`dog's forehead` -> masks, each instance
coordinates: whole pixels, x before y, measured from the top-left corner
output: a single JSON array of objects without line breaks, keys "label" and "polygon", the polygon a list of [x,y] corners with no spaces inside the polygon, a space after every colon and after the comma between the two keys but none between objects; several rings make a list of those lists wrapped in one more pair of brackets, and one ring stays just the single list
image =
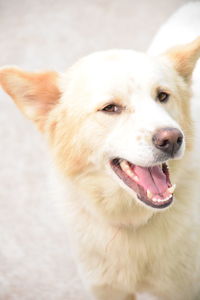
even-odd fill
[{"label": "dog's forehead", "polygon": [[157,58],[149,56],[145,54],[131,50],[108,50],[106,51],[98,52],[85,57],[72,67],[71,78],[71,85],[70,93],[75,95],[76,101],[82,101],[82,99],[86,99],[88,104],[97,105],[100,103],[106,102],[113,98],[121,98],[122,100],[130,98],[131,95],[140,92],[148,93],[151,92],[153,86],[165,84],[166,79],[164,67]]},{"label": "dog's forehead", "polygon": [[83,71],[90,82],[98,84],[102,82],[105,87],[105,83],[112,84],[110,83],[117,84],[125,82],[129,83],[129,79],[134,83],[138,83],[142,82],[146,83],[149,81],[151,82],[158,79],[163,77],[163,70],[162,66],[159,62],[155,57],[151,57],[143,53],[138,52],[130,50],[109,50],[95,53],[86,57],[83,61]]}]

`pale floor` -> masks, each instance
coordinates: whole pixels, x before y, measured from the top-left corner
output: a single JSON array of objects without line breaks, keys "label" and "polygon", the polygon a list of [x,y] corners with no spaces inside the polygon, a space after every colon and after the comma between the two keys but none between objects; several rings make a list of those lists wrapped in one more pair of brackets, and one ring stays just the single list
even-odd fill
[{"label": "pale floor", "polygon": [[[0,300],[88,300],[76,272],[69,250],[61,206],[57,209],[55,203],[49,202],[46,178],[48,173],[47,151],[41,137],[30,122],[23,118],[9,98],[0,90]],[[16,1],[12,0],[5,1],[0,0],[0,66],[7,65],[17,65],[28,70],[49,69],[63,71],[80,57],[94,51],[111,48],[130,48],[138,50],[145,50],[159,27],[175,9],[188,1],[182,0],[170,0],[166,1],[152,0],[86,0],[29,1],[23,0]]]}]

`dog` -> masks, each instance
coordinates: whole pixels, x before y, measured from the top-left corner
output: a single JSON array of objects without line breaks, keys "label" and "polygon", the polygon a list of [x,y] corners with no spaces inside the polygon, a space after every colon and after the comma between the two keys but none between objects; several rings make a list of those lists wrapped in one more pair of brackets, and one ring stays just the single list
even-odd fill
[{"label": "dog", "polygon": [[12,98],[21,111],[36,124],[49,145],[56,168],[55,172],[59,182],[57,198],[62,198],[66,205],[66,219],[68,235],[79,272],[90,297],[101,300],[134,300],[138,293],[148,292],[159,299],[168,300],[189,300],[200,299],[200,224],[199,220],[200,208],[199,187],[200,173],[199,162],[198,131],[192,112],[192,74],[200,54],[200,36],[192,41],[173,47],[156,56],[128,50],[109,50],[95,53],[81,59],[63,74],[50,71],[38,73],[26,72],[15,67],[4,67],[0,69],[0,85]]}]

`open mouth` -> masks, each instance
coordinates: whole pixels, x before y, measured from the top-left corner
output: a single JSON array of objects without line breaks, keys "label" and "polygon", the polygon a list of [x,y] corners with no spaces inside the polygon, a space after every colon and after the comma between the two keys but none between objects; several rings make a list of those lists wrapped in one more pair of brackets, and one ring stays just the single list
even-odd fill
[{"label": "open mouth", "polygon": [[170,180],[168,167],[166,163],[149,167],[143,167],[135,165],[126,160],[120,158],[116,158],[110,161],[111,166],[114,171],[123,182],[136,193],[139,200],[150,206],[154,208],[164,208],[168,206],[172,203],[173,199],[173,193],[175,189],[175,185],[171,184]]}]

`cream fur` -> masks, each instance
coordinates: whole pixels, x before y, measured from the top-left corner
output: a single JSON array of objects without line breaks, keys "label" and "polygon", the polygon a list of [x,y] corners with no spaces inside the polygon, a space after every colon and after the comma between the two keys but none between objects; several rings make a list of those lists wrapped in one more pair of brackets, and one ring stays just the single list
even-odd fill
[{"label": "cream fur", "polygon": [[[66,185],[66,180],[62,187],[64,199],[66,194],[65,187],[68,191],[67,210],[68,230],[81,276],[86,286],[96,299],[129,299],[128,294],[132,295],[141,292],[148,292],[160,299],[175,300],[200,299],[199,285],[200,267],[200,233],[199,210],[199,171],[197,167],[199,163],[197,139],[193,151],[187,151],[183,159],[170,164],[173,181],[177,184],[175,204],[166,211],[157,212],[132,202],[130,197],[125,187],[119,189],[118,182],[114,183],[112,176],[105,176],[105,170],[98,172],[88,169]],[[105,168],[99,152],[104,151],[105,155],[118,155],[142,165],[146,165],[151,162],[151,149],[147,150],[144,144],[148,140],[148,134],[158,126],[180,126],[173,121],[177,118],[182,127],[189,125],[180,109],[180,103],[187,95],[185,83],[176,74],[168,73],[168,67],[164,70],[156,69],[155,65],[146,61],[146,57],[141,58],[134,54],[136,59],[131,66],[132,53],[126,52],[122,61],[122,67],[110,76],[109,69],[105,72],[103,59],[116,61],[121,54],[115,51],[96,54],[82,61],[71,70],[72,81],[67,88],[63,87],[64,93],[61,105],[65,106],[70,111],[76,111],[77,117],[81,114],[75,106],[79,100],[82,114],[91,106],[95,106],[97,100],[106,102],[116,76],[119,81],[117,90],[113,87],[111,96],[119,98],[130,99],[132,109],[141,114],[135,117],[120,120],[117,126],[111,134],[106,134],[113,127],[112,120],[99,119],[97,128],[93,119],[87,121],[80,133],[94,147],[95,151],[91,157],[92,163],[98,163],[97,169]],[[175,95],[179,94],[179,99],[174,100],[176,106],[166,108],[171,115],[170,119],[162,108],[149,101],[148,94],[146,88],[161,78],[164,85],[169,84]],[[127,79],[123,72],[126,67],[132,70],[134,84],[127,87]],[[70,104],[65,99],[74,98],[74,90],[79,86],[81,91],[76,100]],[[142,133],[147,136],[140,149],[135,139]],[[192,136],[189,128],[185,128],[187,142],[191,144]],[[99,143],[101,135],[105,136],[103,148]],[[84,95],[81,85],[83,81],[87,89]],[[99,131],[98,126],[102,126],[102,122],[105,127],[105,132]],[[145,77],[146,73],[150,73],[152,82],[148,82],[149,77]],[[93,85],[88,79],[91,75]],[[134,91],[131,100],[129,94]],[[171,22],[176,22],[176,15]],[[74,142],[79,144],[79,137]],[[88,103],[88,92],[90,97],[90,103]],[[162,78],[162,70],[166,77]],[[135,85],[139,90],[134,90]],[[98,72],[92,72],[96,68]],[[121,73],[122,77],[116,75]],[[159,49],[159,39],[157,43]]]},{"label": "cream fur", "polygon": [[[69,237],[80,274],[92,298],[102,300],[114,299],[121,300],[134,299],[134,295],[141,292],[148,292],[162,300],[189,300],[200,299],[200,258],[199,185],[200,175],[197,167],[199,164],[197,139],[195,130],[199,131],[191,118],[189,101],[190,95],[189,78],[180,73],[180,65],[177,65],[177,56],[166,53],[156,58],[132,51],[124,50],[114,50],[93,54],[81,60],[65,74],[57,74],[55,86],[59,80],[59,88],[62,95],[58,104],[58,91],[55,92],[55,101],[51,101],[51,110],[42,110],[43,116],[35,119],[50,145],[57,168],[57,182],[58,196],[66,204],[66,217]],[[137,165],[148,166],[158,163],[155,158],[158,154],[152,145],[151,138],[156,129],[163,127],[176,127],[184,133],[185,141],[175,160],[169,162],[172,182],[176,183],[175,201],[168,209],[158,210],[150,208],[139,201],[134,192],[124,185],[111,170],[108,162],[111,157],[123,157]],[[39,89],[35,92],[35,83],[30,80],[31,97],[24,92],[28,85],[15,78],[22,78],[19,70],[2,69],[0,76],[2,87],[18,102],[21,98],[20,107],[25,112],[24,106],[30,106],[33,114],[32,99],[38,100],[37,93],[40,93],[40,103],[46,103]],[[113,101],[126,108],[120,116],[109,116],[99,111],[105,104]],[[169,103],[165,105],[155,101],[157,87],[169,90],[171,95]],[[185,59],[187,65],[195,62],[194,48],[189,46],[190,58],[185,57],[184,46],[178,50]],[[200,44],[197,44],[195,51],[200,53]],[[179,15],[175,15],[173,22],[177,22]],[[50,88],[55,91],[52,81]],[[26,97],[25,102],[20,93]],[[24,72],[23,77],[29,78]],[[17,85],[19,89],[13,89]]]},{"label": "cream fur", "polygon": [[[173,180],[177,185],[175,204],[166,211],[158,212],[143,206],[133,200],[130,191],[122,184],[115,179],[105,165],[105,161],[108,157],[117,156],[124,157],[141,165],[151,164],[153,159],[151,155],[153,149],[149,148],[149,137],[158,126],[180,126],[173,119],[178,120],[186,132],[186,137],[189,133],[181,109],[180,101],[188,101],[185,83],[174,73],[168,74],[168,67],[163,71],[166,77],[161,79],[164,85],[168,84],[176,96],[174,100],[175,106],[166,108],[170,115],[160,106],[151,101],[148,95],[148,88],[155,82],[159,81],[163,73],[154,65],[136,53],[115,51],[95,54],[83,60],[71,70],[70,79],[67,85],[68,89],[62,84],[64,92],[60,109],[53,111],[46,129],[49,133],[49,125],[64,109],[72,114],[73,118],[78,119],[78,133],[70,150],[78,154],[85,160],[85,153],[81,150],[84,145],[79,145],[82,141],[87,141],[91,152],[84,171],[78,170],[78,174],[72,175],[67,167],[63,166],[64,159],[60,153],[61,159],[59,165],[64,177],[64,189],[63,198],[66,198],[65,187],[68,191],[66,217],[68,224],[68,230],[81,276],[86,286],[96,299],[128,299],[129,295],[139,292],[149,292],[161,299],[195,299],[199,291],[198,280],[200,273],[200,260],[199,249],[200,243],[197,237],[200,230],[198,218],[199,205],[198,198],[198,172],[193,163],[194,152],[187,151],[183,159],[172,164],[171,171]],[[135,110],[137,114],[125,115],[118,121],[99,115],[91,118],[90,113],[93,107],[100,107],[105,96],[104,103],[110,96],[125,99],[129,99],[131,112]],[[110,71],[106,64],[106,73],[104,62],[112,55],[116,61],[122,59],[122,68],[117,74]],[[133,82],[127,89],[127,79],[124,70],[129,73],[129,65],[133,72]],[[112,81],[114,86],[115,80],[119,80],[118,89],[112,88],[113,94],[109,94]],[[58,140],[54,139],[53,148],[57,148],[54,156],[58,157]],[[130,96],[130,90],[136,87],[140,87]],[[87,120],[81,120],[81,113],[87,115]],[[151,82],[144,76],[151,73]],[[84,92],[82,86],[83,78],[80,74],[84,74]],[[137,137],[141,137],[141,144],[137,144]],[[62,128],[66,121],[65,116],[61,123]],[[193,137],[188,135],[188,145]],[[66,175],[70,178],[66,187]],[[63,129],[58,126],[57,130],[63,133]],[[74,163],[73,152],[70,159]],[[131,60],[136,58],[131,67]],[[69,98],[74,99],[70,104]],[[61,135],[57,133],[60,141]],[[79,127],[82,122],[84,127]],[[65,143],[61,144],[62,149]],[[94,70],[98,70],[97,75]]]}]

